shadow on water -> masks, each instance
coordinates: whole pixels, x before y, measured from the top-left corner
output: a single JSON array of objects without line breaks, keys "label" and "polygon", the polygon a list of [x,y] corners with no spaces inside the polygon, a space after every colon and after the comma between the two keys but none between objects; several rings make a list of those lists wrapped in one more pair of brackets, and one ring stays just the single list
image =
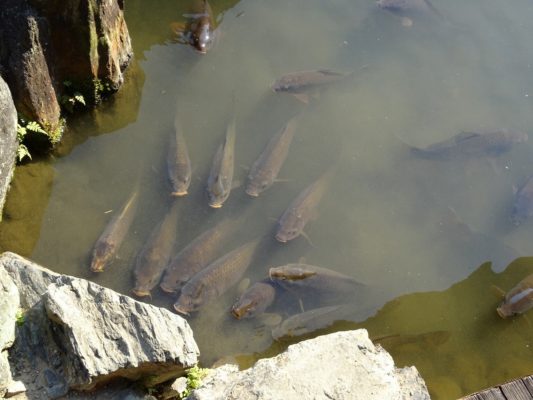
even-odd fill
[{"label": "shadow on water", "polygon": [[276,355],[290,344],[331,332],[363,328],[367,329],[371,338],[391,353],[398,367],[415,365],[425,379],[433,399],[452,399],[521,376],[530,374],[532,369],[533,335],[531,328],[531,317],[527,313],[507,319],[500,318],[495,311],[502,300],[494,286],[508,292],[522,279],[533,272],[533,258],[526,257],[515,260],[501,273],[492,272],[490,263],[483,264],[468,277],[443,291],[423,292],[403,295],[388,302],[373,316],[362,322],[337,321],[324,328],[296,337],[284,337],[263,351],[247,354],[242,353],[225,360],[236,362],[243,368],[251,366],[257,359]]}]

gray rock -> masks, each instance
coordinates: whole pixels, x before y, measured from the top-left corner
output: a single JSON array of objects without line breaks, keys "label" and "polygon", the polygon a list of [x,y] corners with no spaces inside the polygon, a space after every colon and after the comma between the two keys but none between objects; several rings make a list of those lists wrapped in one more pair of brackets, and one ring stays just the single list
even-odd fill
[{"label": "gray rock", "polygon": [[14,281],[24,289],[20,291],[21,303],[29,307],[24,324],[18,328],[16,342],[10,354],[16,377],[28,386],[28,392],[46,393],[50,399],[62,396],[72,389],[86,391],[121,378],[132,380],[143,380],[143,384],[150,386],[183,375],[185,369],[196,365],[199,351],[187,321],[168,310],[142,303],[86,280],[58,274],[36,265],[12,253],[4,253],[0,258],[0,266],[4,266]]},{"label": "gray rock", "polygon": [[15,339],[15,330],[16,316],[19,306],[19,296],[17,288],[8,274],[5,269],[0,266],[0,397],[6,393],[8,387],[11,382],[11,373],[9,363],[7,357],[7,349],[12,346]]},{"label": "gray rock", "polygon": [[1,219],[1,211],[4,205],[5,199],[12,177],[14,169],[17,148],[18,146],[16,129],[17,127],[17,113],[8,87],[0,75],[0,110],[3,110],[0,114],[0,221]]},{"label": "gray rock", "polygon": [[18,289],[20,296],[20,306],[24,309],[29,309],[39,302],[42,296],[47,290],[49,285],[56,282],[60,279],[61,275],[30,261],[16,254],[9,252],[5,252],[0,255],[0,265],[4,267]]},{"label": "gray rock", "polygon": [[228,365],[215,369],[204,381],[201,387],[195,390],[188,399],[201,400],[259,399],[263,400],[278,399],[297,399],[404,400],[430,400],[427,388],[414,367],[401,369],[395,368],[391,356],[380,346],[375,347],[369,339],[366,330],[356,330],[325,335],[290,346],[284,353],[272,358],[259,360],[252,368],[240,372],[234,365]]}]

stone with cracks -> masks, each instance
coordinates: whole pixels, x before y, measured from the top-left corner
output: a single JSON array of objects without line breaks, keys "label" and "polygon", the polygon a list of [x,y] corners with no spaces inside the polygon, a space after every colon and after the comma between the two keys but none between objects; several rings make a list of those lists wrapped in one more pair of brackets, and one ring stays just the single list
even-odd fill
[{"label": "stone with cracks", "polygon": [[[18,143],[16,130],[17,126],[17,113],[8,87],[0,75],[0,110],[2,110],[0,113],[0,210],[2,210],[6,196],[12,177],[14,169]],[[1,221],[1,213],[0,218]]]},{"label": "stone with cracks", "polygon": [[29,308],[23,325],[17,329],[17,342],[10,352],[10,358],[15,371],[15,378],[24,382],[28,388],[28,397],[32,393],[47,393],[48,399],[65,395],[71,389],[87,391],[121,378],[132,380],[142,380],[145,385],[151,386],[172,378],[184,375],[184,370],[196,364],[199,352],[188,323],[182,318],[164,309],[139,302],[93,283],[82,279],[56,274],[12,253],[4,253],[0,258],[0,266],[4,267],[17,285],[25,288],[20,291],[22,304]]},{"label": "stone with cracks", "polygon": [[286,399],[386,400],[430,400],[427,389],[422,379],[414,367],[399,369],[395,367],[391,356],[380,346],[376,346],[370,341],[366,329],[334,333],[298,343],[289,347],[284,353],[272,358],[259,360],[254,366],[241,372],[233,365],[225,365],[212,371],[199,389],[194,390],[188,400],[263,400]]},{"label": "stone with cracks", "polygon": [[10,277],[5,270],[0,265],[0,398],[6,393],[7,389],[11,382],[11,373],[7,355],[7,350],[13,343],[15,339],[15,328],[16,316],[19,306],[19,296],[17,288]]}]

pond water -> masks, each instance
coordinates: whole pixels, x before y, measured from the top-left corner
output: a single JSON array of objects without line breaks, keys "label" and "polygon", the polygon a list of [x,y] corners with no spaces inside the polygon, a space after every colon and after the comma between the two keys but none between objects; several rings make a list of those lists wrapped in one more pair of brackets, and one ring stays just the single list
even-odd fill
[{"label": "pond water", "polygon": [[[177,115],[184,130],[194,171],[188,197],[177,198],[179,212],[176,252],[221,219],[245,216],[227,251],[255,236],[270,235],[262,244],[245,276],[253,282],[265,278],[269,267],[305,259],[307,263],[332,269],[365,283],[369,294],[353,305],[353,314],[342,317],[355,323],[333,325],[332,330],[366,326],[374,337],[391,336],[383,342],[400,364],[418,366],[435,399],[449,399],[532,371],[530,326],[523,317],[502,321],[494,311],[500,299],[491,293],[491,284],[507,290],[532,271],[533,220],[514,227],[510,220],[514,187],[520,186],[533,171],[532,139],[497,157],[436,160],[414,157],[407,144],[423,147],[449,138],[460,132],[504,129],[533,132],[533,49],[529,43],[533,33],[533,3],[521,0],[509,4],[494,0],[432,1],[440,13],[424,12],[409,16],[413,25],[367,1],[271,0],[211,1],[219,26],[218,40],[205,57],[174,41],[169,26],[188,12],[188,2],[128,0],[126,14],[136,56],[124,90],[92,112],[72,118],[64,141],[52,158],[19,167],[0,229],[1,249],[16,251],[59,272],[87,278],[123,293],[131,293],[134,257],[172,202],[165,165],[167,145]],[[245,194],[242,186],[234,189],[225,205],[217,211],[208,207],[204,189],[213,157],[232,115],[236,117],[235,179],[241,181],[272,135],[295,114],[300,115],[296,133],[278,183],[255,200]],[[202,361],[206,366],[225,356],[235,356],[245,364],[256,357],[278,352],[291,341],[273,342],[270,329],[256,320],[235,321],[228,310],[238,296],[236,287],[189,319],[202,352]],[[275,222],[294,197],[332,166],[336,171],[320,204],[318,216],[305,229],[311,241],[301,237],[283,245],[273,239]],[[136,182],[141,182],[140,209],[117,259],[101,275],[89,273],[91,249],[104,227],[131,192]],[[271,92],[270,84],[284,73],[322,68],[354,74],[323,91],[307,105],[290,95]],[[170,308],[175,299],[155,289],[149,302]],[[297,304],[289,302],[275,305],[283,317],[299,311]],[[508,270],[498,275],[518,256],[524,256]]]}]

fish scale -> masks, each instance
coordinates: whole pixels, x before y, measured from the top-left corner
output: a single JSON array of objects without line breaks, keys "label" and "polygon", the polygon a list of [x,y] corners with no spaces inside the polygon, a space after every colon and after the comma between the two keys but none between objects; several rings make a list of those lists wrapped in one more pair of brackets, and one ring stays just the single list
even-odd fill
[{"label": "fish scale", "polygon": [[175,135],[172,136],[170,143],[167,159],[167,168],[173,191],[171,194],[175,196],[182,196],[186,195],[191,179],[191,164],[184,135],[179,123],[176,118],[175,125]]},{"label": "fish scale", "polygon": [[226,219],[214,227],[204,232],[196,238],[176,255],[169,264],[166,270],[160,286],[166,292],[176,292],[196,274],[204,268],[215,259],[216,255],[220,250],[226,239],[229,239],[238,226],[238,221]]},{"label": "fish scale", "polygon": [[197,310],[204,304],[216,298],[226,292],[229,288],[237,283],[241,278],[250,264],[254,253],[259,243],[259,240],[254,240],[243,245],[211,263],[210,265],[199,272],[182,288],[180,296],[174,306],[177,311],[184,314]]}]

